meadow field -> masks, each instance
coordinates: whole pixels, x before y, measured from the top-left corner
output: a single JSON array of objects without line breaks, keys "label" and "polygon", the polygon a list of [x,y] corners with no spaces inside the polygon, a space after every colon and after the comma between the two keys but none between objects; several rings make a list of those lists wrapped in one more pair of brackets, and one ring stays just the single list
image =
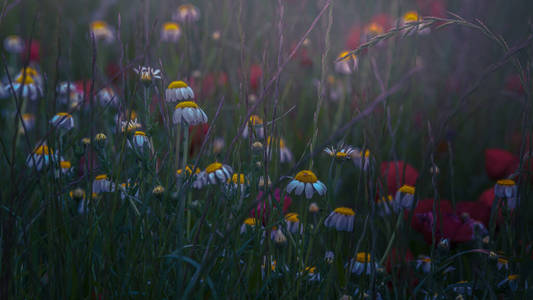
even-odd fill
[{"label": "meadow field", "polygon": [[0,299],[529,299],[533,298],[533,204],[533,106],[533,2],[526,0],[198,0],[189,2],[162,0],[0,0],[0,238]]}]

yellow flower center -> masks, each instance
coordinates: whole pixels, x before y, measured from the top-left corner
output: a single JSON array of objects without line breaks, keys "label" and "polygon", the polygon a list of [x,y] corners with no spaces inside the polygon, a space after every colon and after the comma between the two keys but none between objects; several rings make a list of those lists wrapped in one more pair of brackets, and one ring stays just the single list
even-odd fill
[{"label": "yellow flower center", "polygon": [[371,255],[369,253],[363,252],[359,252],[356,257],[356,261],[360,263],[365,263],[370,262],[371,258]]},{"label": "yellow flower center", "polygon": [[171,89],[184,88],[188,87],[188,86],[185,82],[181,81],[174,81],[170,83],[167,89]]},{"label": "yellow flower center", "polygon": [[345,158],[347,157],[347,153],[345,152],[336,152],[335,155],[336,158]]},{"label": "yellow flower center", "polygon": [[415,191],[415,187],[408,185],[403,185],[399,190],[400,192],[409,194],[414,195]]},{"label": "yellow flower center", "polygon": [[191,101],[185,101],[178,103],[175,107],[175,109],[192,108],[199,108],[197,104],[195,102]]},{"label": "yellow flower center", "polygon": [[178,7],[178,10],[182,13],[187,13],[192,12],[196,9],[195,8],[192,4],[183,4]]},{"label": "yellow flower center", "polygon": [[95,137],[96,141],[102,141],[107,139],[107,136],[103,133],[97,133]]},{"label": "yellow flower center", "polygon": [[[192,168],[190,166],[186,166],[185,168],[185,172],[189,175],[192,174]],[[179,169],[176,171],[177,175],[181,175],[183,173],[183,169]],[[200,173],[200,169],[198,168],[197,167],[194,173],[196,174]]]},{"label": "yellow flower center", "polygon": [[93,22],[92,21],[91,26],[92,30],[99,30],[106,29],[108,25],[107,24],[105,21],[98,20]]},{"label": "yellow flower center", "polygon": [[134,135],[137,136],[146,136],[145,132],[141,131],[135,131]]},{"label": "yellow flower center", "polygon": [[308,183],[314,183],[318,180],[316,176],[312,171],[308,170],[302,170],[296,174],[295,179],[301,182]]},{"label": "yellow flower center", "polygon": [[334,210],[335,213],[347,216],[353,216],[355,215],[355,211],[353,209],[346,207],[339,207]]},{"label": "yellow flower center", "polygon": [[313,267],[306,267],[304,270],[304,272],[311,274],[315,274],[316,270],[316,267],[312,266]]},{"label": "yellow flower center", "polygon": [[22,119],[26,121],[31,120],[35,119],[34,118],[33,114],[26,113],[22,115]]},{"label": "yellow flower center", "polygon": [[512,274],[510,275],[509,275],[507,279],[510,281],[514,281],[514,280],[518,279],[519,275],[517,274]]},{"label": "yellow flower center", "polygon": [[368,25],[366,31],[370,33],[379,34],[383,33],[383,27],[376,23],[372,23]]},{"label": "yellow flower center", "polygon": [[34,82],[34,80],[32,76],[28,74],[27,74],[24,76],[20,75],[16,78],[15,82],[20,84],[24,83],[25,84],[33,84]]},{"label": "yellow flower center", "polygon": [[178,24],[174,22],[166,22],[165,24],[164,22],[163,29],[165,31],[179,31],[180,29],[179,24]]},{"label": "yellow flower center", "polygon": [[497,259],[498,263],[503,264],[508,264],[508,260],[503,258],[499,258]]},{"label": "yellow flower center", "polygon": [[349,55],[347,55],[351,52],[347,51],[342,51],[338,57],[338,59],[343,58],[341,61],[357,60],[356,59],[356,55],[353,54]]},{"label": "yellow flower center", "polygon": [[381,199],[377,199],[377,203],[384,203],[393,201],[393,199],[392,195],[388,195],[388,196],[380,198]]},{"label": "yellow flower center", "polygon": [[60,112],[55,114],[57,115],[55,116],[62,117],[70,118],[73,117],[69,114],[65,112]]},{"label": "yellow flower center", "polygon": [[97,176],[96,175],[95,180],[104,180],[108,178],[107,175],[108,174],[101,174]]},{"label": "yellow flower center", "polygon": [[207,172],[205,173],[212,173],[222,168],[224,166],[221,163],[215,162],[206,167],[205,171]]},{"label": "yellow flower center", "polygon": [[246,220],[245,218],[244,224],[252,226],[255,226],[257,224],[257,220],[254,218],[247,218]]},{"label": "yellow flower center", "polygon": [[[243,185],[245,182],[245,175],[241,173],[242,174],[233,174],[231,180],[234,184],[238,184]],[[230,181],[230,179],[228,179],[228,184]]]},{"label": "yellow flower center", "polygon": [[262,125],[263,123],[263,121],[259,116],[255,115],[251,115],[249,121],[249,123],[253,126],[258,125]]},{"label": "yellow flower center", "polygon": [[61,161],[60,163],[60,167],[63,169],[67,169],[71,168],[71,164],[70,161]]},{"label": "yellow flower center", "polygon": [[35,69],[31,67],[27,67],[24,72],[24,67],[20,72],[20,74],[24,74],[29,75],[33,77],[38,75],[38,73]]},{"label": "yellow flower center", "polygon": [[514,186],[516,184],[514,180],[510,179],[501,179],[503,180],[498,180],[497,183],[498,185],[509,186]]},{"label": "yellow flower center", "polygon": [[293,222],[294,223],[299,222],[299,217],[297,213],[289,213],[285,215],[285,220],[289,222]]},{"label": "yellow flower center", "polygon": [[431,262],[431,258],[429,257],[425,257],[421,258],[421,261],[425,263],[430,263]]},{"label": "yellow flower center", "polygon": [[40,146],[34,150],[34,153],[38,155],[46,155],[53,154],[53,150],[49,149],[50,148],[46,145],[42,145]]},{"label": "yellow flower center", "polygon": [[419,21],[418,20],[419,18],[417,12],[413,11],[408,11],[410,12],[405,13],[403,17],[403,21],[406,23]]}]

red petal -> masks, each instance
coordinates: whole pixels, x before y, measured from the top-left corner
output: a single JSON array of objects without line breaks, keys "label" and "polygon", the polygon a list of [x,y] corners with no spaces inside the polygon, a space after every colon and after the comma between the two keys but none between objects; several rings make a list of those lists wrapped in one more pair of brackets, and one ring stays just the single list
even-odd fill
[{"label": "red petal", "polygon": [[[414,186],[419,173],[416,169],[409,164],[405,163],[402,161],[392,161],[390,162],[383,162],[380,167],[381,173],[385,180],[387,186],[387,190],[388,194],[393,195],[395,194],[398,188],[405,184],[412,185]],[[397,174],[399,177],[398,179]]]},{"label": "red petal", "polygon": [[487,149],[485,152],[485,166],[487,174],[492,180],[498,180],[507,177],[515,171],[518,165],[519,161],[517,157],[508,151],[500,149]]}]

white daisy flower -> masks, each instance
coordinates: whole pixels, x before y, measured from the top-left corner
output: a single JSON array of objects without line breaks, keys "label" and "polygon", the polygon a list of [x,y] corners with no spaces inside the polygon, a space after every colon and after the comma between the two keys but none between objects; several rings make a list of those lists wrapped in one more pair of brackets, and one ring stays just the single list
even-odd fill
[{"label": "white daisy flower", "polygon": [[59,170],[55,170],[54,174],[56,178],[58,178],[60,173],[66,175],[72,172],[72,164],[67,160],[63,160],[59,162]]},{"label": "white daisy flower", "polygon": [[370,152],[368,149],[363,152],[360,150],[356,148],[355,147],[351,153],[351,157],[354,164],[357,168],[361,169],[366,171],[368,169],[370,162]]},{"label": "white daisy flower", "polygon": [[349,55],[349,51],[345,51],[341,53],[340,53],[337,59],[341,59],[340,61],[336,61],[334,67],[335,71],[338,73],[345,75],[350,75],[357,69],[358,65],[358,59],[356,55],[354,54]]},{"label": "white daisy flower", "polygon": [[[345,267],[348,267],[351,272],[351,273],[355,273],[357,275],[361,275],[364,271],[368,276],[371,272],[371,254],[366,252],[361,252],[357,253],[356,257],[351,259],[349,263],[347,263]],[[375,269],[379,268],[377,263],[375,263],[375,264]]]},{"label": "white daisy flower", "polygon": [[242,133],[243,138],[248,138],[248,136],[250,136],[254,139],[263,139],[264,137],[264,132],[263,121],[259,116],[255,115],[251,115]]},{"label": "white daisy flower", "polygon": [[183,123],[190,125],[196,125],[203,124],[208,122],[208,118],[204,111],[193,101],[184,101],[177,104],[174,111],[173,116],[173,120],[174,124]]},{"label": "white daisy flower", "polygon": [[519,276],[518,274],[512,274],[508,276],[497,285],[498,288],[501,288],[507,285],[508,285],[511,290],[516,290],[518,286]]},{"label": "white daisy flower", "polygon": [[42,145],[38,147],[27,157],[26,162],[27,166],[31,168],[35,167],[38,171],[42,170],[45,167],[49,165],[51,161],[54,157],[52,156],[54,155],[53,150],[46,145]]},{"label": "white daisy flower", "polygon": [[22,122],[19,126],[19,132],[23,134],[23,133],[25,133],[24,129],[29,131],[33,129],[35,124],[35,117],[34,115],[29,113],[24,113],[26,114],[22,114]]},{"label": "white daisy flower", "polygon": [[101,174],[96,176],[93,182],[92,188],[92,192],[98,194],[104,192],[113,192],[115,188],[115,186],[108,178],[107,174]]},{"label": "white daisy flower", "polygon": [[382,216],[390,215],[392,211],[396,208],[393,197],[390,195],[381,198],[376,200],[376,203],[378,207],[378,213],[381,217]]},{"label": "white daisy flower", "polygon": [[502,257],[498,257],[497,260],[497,269],[500,270],[502,269],[509,270],[509,261],[506,259]]},{"label": "white daisy flower", "polygon": [[[285,141],[283,138],[279,138],[279,141],[276,140],[276,142],[279,142],[279,149],[280,161],[281,163],[285,163],[292,162],[293,158],[292,152],[290,150],[286,145]],[[277,151],[277,150],[270,146],[270,143],[272,139],[273,138],[269,137],[267,139],[267,144],[268,150],[267,155],[270,160],[272,156],[272,152]]]},{"label": "white daisy flower", "polygon": [[209,184],[226,183],[228,179],[230,179],[232,175],[233,171],[233,170],[230,166],[226,165],[224,165],[218,162],[214,162],[206,167],[205,171],[206,183]]},{"label": "white daisy flower", "polygon": [[135,131],[132,137],[131,136],[131,141],[129,140],[127,141],[130,148],[133,148],[142,153],[143,152],[145,147],[149,148],[147,149],[152,149],[152,144],[151,146],[150,140],[143,131]]},{"label": "white daisy flower", "polygon": [[200,12],[198,8],[191,4],[183,4],[178,7],[177,11],[173,14],[172,19],[179,22],[184,23],[195,22],[199,20],[200,16]]},{"label": "white daisy flower", "polygon": [[182,31],[179,24],[174,22],[167,22],[163,24],[161,32],[161,41],[166,42],[177,43],[180,37],[181,37]]},{"label": "white daisy flower", "polygon": [[335,255],[333,251],[326,251],[325,254],[324,258],[326,262],[326,263],[331,264],[334,262]]},{"label": "white daisy flower", "polygon": [[20,54],[24,49],[24,41],[19,36],[15,35],[9,35],[11,36],[7,36],[4,40],[4,47],[7,52],[14,54]]},{"label": "white daisy flower", "polygon": [[165,92],[165,98],[167,102],[172,102],[183,101],[189,99],[193,99],[195,96],[193,90],[183,81],[172,81],[168,86]]},{"label": "white daisy flower", "polygon": [[258,220],[254,218],[246,218],[241,226],[240,231],[241,234],[245,233],[249,230],[253,228],[257,225],[259,224]]},{"label": "white daisy flower", "polygon": [[31,75],[27,74],[24,76],[20,75],[16,77],[15,81],[12,86],[12,91],[13,89],[17,97],[22,89],[22,97],[27,98],[31,100],[36,100],[42,96],[42,90],[40,86]]},{"label": "white daisy flower", "polygon": [[113,41],[114,39],[114,33],[111,27],[104,21],[100,20],[95,20],[97,21],[93,21],[90,25],[90,31],[96,40],[103,40],[104,42],[109,43]]},{"label": "white daisy flower", "polygon": [[303,271],[298,274],[298,276],[307,276],[307,279],[310,281],[320,281],[321,279],[320,273],[318,273],[316,267],[312,266],[313,267],[306,267]]},{"label": "white daisy flower", "polygon": [[[407,11],[402,17],[400,21],[400,26],[404,26],[410,23],[419,22],[421,21],[420,17],[416,11]],[[422,35],[426,35],[430,33],[431,29],[428,27],[422,28],[424,27],[420,24],[415,26],[416,28],[408,30],[406,29],[404,30],[407,35],[411,35],[416,32],[417,34]]]},{"label": "white daisy flower", "polygon": [[413,206],[415,190],[415,187],[408,185],[404,185],[398,189],[394,198],[393,206],[394,212],[398,212],[403,209],[411,209]]},{"label": "white daisy flower", "polygon": [[48,122],[53,126],[58,128],[58,129],[66,132],[74,128],[75,127],[75,123],[73,117],[69,114],[65,112],[60,112],[53,116],[51,120]]},{"label": "white daisy flower", "polygon": [[321,197],[326,194],[327,188],[322,182],[318,180],[316,176],[312,171],[308,170],[303,170],[298,172],[292,181],[288,184],[286,189],[289,194],[293,192],[297,195],[302,195],[305,191],[305,195],[307,199],[311,199],[316,191]]},{"label": "white daisy flower", "polygon": [[326,153],[330,156],[340,161],[343,161],[352,159],[352,154],[353,154],[355,150],[354,148],[350,146],[341,145],[338,147],[331,146],[325,148],[324,151]]},{"label": "white daisy flower", "polygon": [[416,261],[416,269],[418,269],[424,272],[425,273],[429,273],[431,270],[431,258],[427,256],[419,256],[419,257]]},{"label": "white daisy flower", "polygon": [[149,85],[150,84],[156,79],[160,80],[161,78],[161,73],[160,69],[150,68],[152,67],[146,66],[139,66],[136,68],[134,68],[134,72],[139,75],[141,82],[142,82]]},{"label": "white daisy flower", "polygon": [[249,185],[249,182],[245,175],[246,174],[240,173],[234,173],[231,178],[228,178],[227,183],[228,190],[233,191],[240,190],[241,194],[245,194],[245,192]]},{"label": "white daisy flower", "polygon": [[298,213],[289,213],[285,215],[285,224],[288,232],[292,233],[293,234],[299,233],[303,233],[303,227],[300,222]]},{"label": "white daisy flower", "polygon": [[118,107],[119,102],[119,98],[111,87],[107,87],[102,89],[97,93],[97,98],[101,106],[105,106],[110,105],[114,107]]},{"label": "white daisy flower", "polygon": [[501,179],[503,180],[498,180],[494,187],[494,192],[495,196],[499,198],[506,199],[507,209],[512,210],[516,207],[517,201],[518,188],[514,180],[510,179]]},{"label": "white daisy flower", "polygon": [[324,225],[329,228],[334,228],[338,231],[345,231],[349,232],[353,231],[354,224],[355,218],[355,213],[353,209],[346,207],[338,207],[332,212],[330,214],[325,220]]}]

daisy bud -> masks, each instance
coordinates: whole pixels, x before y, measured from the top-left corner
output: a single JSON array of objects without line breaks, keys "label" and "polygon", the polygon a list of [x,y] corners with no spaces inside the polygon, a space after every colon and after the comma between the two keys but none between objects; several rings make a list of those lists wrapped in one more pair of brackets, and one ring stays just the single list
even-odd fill
[{"label": "daisy bud", "polygon": [[275,231],[274,236],[274,242],[279,245],[284,244],[286,243],[287,239],[286,237],[281,230],[279,230],[279,229]]},{"label": "daisy bud", "polygon": [[157,196],[155,197],[159,197],[165,192],[165,188],[163,186],[159,185],[155,187],[152,191],[153,195]]},{"label": "daisy bud", "polygon": [[448,250],[450,246],[450,243],[448,239],[443,239],[439,242],[438,246],[440,246],[438,247],[444,250]]},{"label": "daisy bud", "polygon": [[84,190],[80,188],[75,188],[77,189],[71,190],[69,194],[71,198],[75,200],[79,200],[85,198],[85,192]]},{"label": "daisy bud", "polygon": [[309,205],[309,212],[312,213],[318,213],[319,211],[319,207],[316,202],[314,202]]},{"label": "daisy bud", "polygon": [[83,137],[81,141],[84,146],[87,146],[91,144],[91,142],[90,138],[86,137],[84,139]]}]

